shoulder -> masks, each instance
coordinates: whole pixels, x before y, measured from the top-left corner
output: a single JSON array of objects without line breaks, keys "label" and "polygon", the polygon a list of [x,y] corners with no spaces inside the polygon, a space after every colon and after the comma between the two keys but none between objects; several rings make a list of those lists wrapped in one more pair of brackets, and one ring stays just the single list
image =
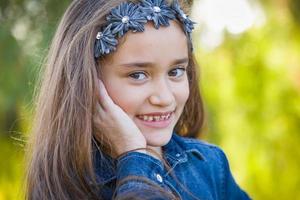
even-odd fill
[{"label": "shoulder", "polygon": [[219,184],[220,193],[223,199],[234,199],[249,200],[250,198],[247,193],[242,190],[235,181],[232,175],[229,165],[228,160],[223,150],[219,146],[197,139],[192,138],[188,138],[177,135],[177,138],[179,142],[186,151],[198,152],[202,157],[206,164],[209,165],[212,170],[213,174]]}]

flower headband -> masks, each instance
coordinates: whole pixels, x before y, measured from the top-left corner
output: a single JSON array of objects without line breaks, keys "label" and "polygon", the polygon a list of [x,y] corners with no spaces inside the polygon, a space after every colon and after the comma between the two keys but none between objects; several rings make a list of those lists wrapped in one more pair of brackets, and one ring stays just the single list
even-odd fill
[{"label": "flower headband", "polygon": [[130,30],[133,32],[144,32],[144,25],[149,21],[153,21],[155,29],[157,29],[161,26],[169,26],[169,20],[178,19],[182,23],[184,31],[187,36],[189,40],[190,44],[192,44],[191,39],[191,33],[194,28],[195,22],[191,21],[188,17],[183,11],[180,6],[178,0],[174,0],[170,7],[164,0],[142,0],[142,2],[137,4],[130,2],[124,2],[119,5],[111,10],[110,14],[106,18],[108,24],[100,29],[102,30],[97,33],[94,49],[94,56],[96,59],[102,56],[110,53],[116,50],[118,42],[117,38],[121,37]]}]

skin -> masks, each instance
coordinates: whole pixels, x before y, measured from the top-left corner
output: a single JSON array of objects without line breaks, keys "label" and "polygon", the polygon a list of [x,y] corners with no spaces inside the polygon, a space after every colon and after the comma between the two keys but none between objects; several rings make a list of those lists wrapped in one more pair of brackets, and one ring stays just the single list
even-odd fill
[{"label": "skin", "polygon": [[[117,152],[117,156],[127,151],[137,148],[151,148],[161,155],[163,151],[161,147],[168,143],[172,135],[173,130],[182,112],[189,95],[189,88],[187,75],[185,70],[188,66],[188,53],[187,38],[179,24],[175,21],[170,21],[170,26],[157,28],[156,30],[151,22],[145,25],[145,31],[138,33],[128,32],[121,40],[116,52],[109,55],[100,63],[101,69],[99,84],[99,108],[100,118],[104,132],[109,139],[112,143]],[[171,122],[167,128],[155,128],[144,125],[137,116],[143,114],[147,114],[155,112],[166,112],[174,111],[171,117]]]}]

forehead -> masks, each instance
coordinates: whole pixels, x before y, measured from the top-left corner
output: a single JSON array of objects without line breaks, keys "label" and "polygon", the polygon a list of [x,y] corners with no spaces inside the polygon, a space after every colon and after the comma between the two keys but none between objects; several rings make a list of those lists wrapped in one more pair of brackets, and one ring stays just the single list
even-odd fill
[{"label": "forehead", "polygon": [[145,32],[140,32],[134,33],[130,32],[126,33],[124,37],[120,39],[119,44],[116,51],[108,56],[105,60],[109,61],[110,64],[116,65],[120,63],[129,62],[142,62],[146,61],[163,65],[167,65],[174,60],[188,57],[188,51],[187,38],[180,25],[177,21],[170,21],[170,26],[166,27],[160,27],[159,29],[155,29],[152,22],[148,22],[145,26]]}]

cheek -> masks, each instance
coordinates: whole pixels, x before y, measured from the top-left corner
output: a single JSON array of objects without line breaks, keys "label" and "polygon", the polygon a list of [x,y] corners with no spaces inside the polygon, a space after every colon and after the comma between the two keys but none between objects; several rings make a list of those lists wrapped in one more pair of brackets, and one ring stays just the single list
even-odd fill
[{"label": "cheek", "polygon": [[127,114],[131,115],[135,115],[135,114],[138,110],[138,109],[143,103],[145,98],[145,94],[141,91],[135,88],[133,89],[132,87],[124,85],[125,84],[117,84],[117,82],[114,82],[114,84],[108,84],[107,87],[108,92],[114,103],[121,107]]},{"label": "cheek", "polygon": [[178,105],[179,103],[181,107],[185,107],[184,106],[189,96],[189,94],[190,94],[188,81],[187,81],[183,84],[179,85],[176,89],[175,93]]}]

